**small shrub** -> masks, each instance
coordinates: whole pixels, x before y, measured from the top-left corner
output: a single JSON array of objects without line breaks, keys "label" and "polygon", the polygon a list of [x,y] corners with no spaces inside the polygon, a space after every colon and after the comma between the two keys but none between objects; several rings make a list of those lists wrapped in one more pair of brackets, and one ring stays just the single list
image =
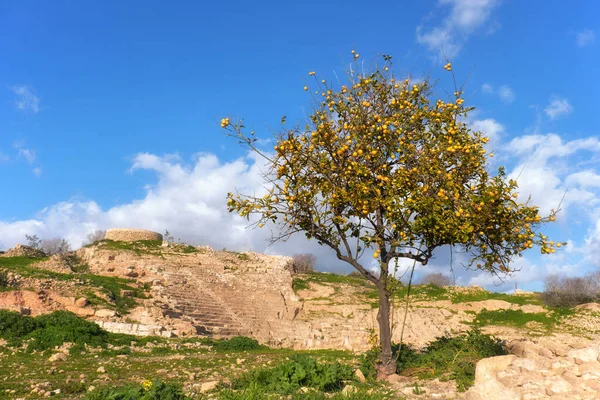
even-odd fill
[{"label": "small shrub", "polygon": [[7,340],[12,341],[17,340],[24,337],[32,332],[36,329],[37,325],[34,319],[35,318],[23,316],[19,313],[5,310],[0,310],[0,337]]},{"label": "small shrub", "polygon": [[[16,312],[0,310],[0,338],[8,340],[10,345],[17,346],[27,342],[27,350],[45,350],[60,346],[64,343],[69,342],[76,344],[70,350],[74,353],[84,349],[86,345],[97,347],[104,347],[108,344],[119,346],[129,346],[132,342],[143,345],[149,342],[160,343],[165,339],[153,337],[138,338],[130,335],[109,333],[94,323],[81,318],[70,312],[64,311],[56,311],[52,313],[35,317],[24,316]],[[115,354],[129,354],[129,348],[121,350],[114,350]]]},{"label": "small shrub", "polygon": [[347,276],[351,278],[363,279],[367,279],[361,272],[357,271],[351,271]]},{"label": "small shrub", "polygon": [[65,239],[57,238],[50,239],[45,239],[41,241],[40,248],[45,254],[50,255],[63,255],[71,251],[71,247],[69,243]]},{"label": "small shrub", "polygon": [[180,386],[174,384],[166,383],[159,381],[154,381],[138,385],[130,385],[122,387],[107,387],[99,388],[87,394],[83,399],[90,400],[104,400],[108,399],[113,400],[184,400],[189,398],[184,394]]},{"label": "small shrub", "polygon": [[242,336],[237,336],[229,339],[218,340],[214,341],[212,345],[215,350],[224,352],[231,351],[243,351],[265,349],[267,346],[260,345],[259,342],[254,339],[248,337]]},{"label": "small shrub", "polygon": [[182,250],[183,253],[188,254],[200,252],[194,246],[190,245],[185,245]]},{"label": "small shrub", "polygon": [[28,246],[34,249],[40,249],[41,247],[41,239],[39,239],[37,235],[29,236],[31,235],[25,234],[25,237],[27,241],[27,246]]},{"label": "small shrub", "polygon": [[582,304],[600,301],[600,272],[596,272],[585,275],[585,277],[560,277],[557,275],[551,275],[546,278],[545,283],[545,290],[540,296],[545,305],[553,307],[571,307]]},{"label": "small shrub", "polygon": [[105,239],[105,237],[106,231],[102,230],[97,230],[92,232],[87,235],[87,239],[85,245],[85,246],[94,245],[101,241]]},{"label": "small shrub", "polygon": [[353,380],[353,371],[351,367],[338,362],[332,363],[320,363],[310,356],[297,354],[290,357],[290,360],[271,368],[262,368],[246,373],[232,381],[232,389],[241,390],[246,389],[263,390],[264,392],[275,393],[283,395],[296,393],[300,387],[312,388],[324,392],[334,392],[342,390],[346,381]]},{"label": "small shrub", "polygon": [[9,282],[8,277],[4,271],[0,271],[0,291],[9,287]]},{"label": "small shrub", "polygon": [[431,273],[427,275],[421,280],[421,284],[427,285],[431,285],[439,287],[449,286],[452,284],[451,279],[447,276],[441,273]]},{"label": "small shrub", "polygon": [[58,388],[62,390],[60,391],[65,394],[81,394],[86,392],[88,387],[88,384],[78,381],[71,381],[67,382],[59,382],[58,384]]},{"label": "small shrub", "polygon": [[293,259],[289,265],[288,263],[288,268],[292,274],[304,274],[312,272],[313,273],[317,258],[313,254],[307,253],[303,254],[297,254],[293,256]]},{"label": "small shrub", "polygon": [[[445,336],[437,338],[420,352],[404,344],[400,349],[398,345],[393,345],[393,353],[397,360],[397,366],[400,374],[418,377],[422,379],[440,378],[440,380],[455,380],[459,390],[464,391],[473,385],[475,376],[475,365],[480,359],[499,355],[504,355],[508,353],[504,342],[492,336],[481,333],[477,328],[471,331],[454,337]],[[374,379],[376,375],[374,364],[378,357],[378,350],[370,350],[363,355],[360,367],[367,378]]]},{"label": "small shrub", "polygon": [[308,289],[308,282],[305,280],[298,278],[293,278],[292,283],[292,289],[295,291],[304,290]]},{"label": "small shrub", "polygon": [[66,311],[56,311],[52,313],[35,317],[36,329],[27,336],[33,340],[28,343],[28,350],[44,350],[53,348],[61,345],[66,342],[70,342],[82,346],[85,344],[93,346],[101,346],[108,342],[108,333],[100,328],[97,324],[78,317],[74,314]]}]

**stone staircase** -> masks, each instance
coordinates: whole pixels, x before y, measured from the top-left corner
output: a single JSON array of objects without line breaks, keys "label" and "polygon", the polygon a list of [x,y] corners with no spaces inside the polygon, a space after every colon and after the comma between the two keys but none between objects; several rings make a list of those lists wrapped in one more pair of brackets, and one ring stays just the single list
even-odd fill
[{"label": "stone staircase", "polygon": [[191,322],[199,335],[221,337],[227,337],[251,334],[251,330],[242,317],[234,312],[232,308],[209,290],[199,277],[193,275],[190,271],[178,270],[166,273],[169,280],[173,283],[165,293],[168,308],[164,314]]}]

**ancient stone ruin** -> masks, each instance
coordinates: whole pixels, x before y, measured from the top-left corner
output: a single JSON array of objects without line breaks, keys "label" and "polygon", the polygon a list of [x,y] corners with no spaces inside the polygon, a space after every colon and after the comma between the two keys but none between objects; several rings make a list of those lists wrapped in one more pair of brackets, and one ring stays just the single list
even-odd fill
[{"label": "ancient stone ruin", "polygon": [[119,228],[115,229],[110,229],[106,231],[105,238],[107,240],[119,241],[128,242],[133,242],[142,240],[157,241],[162,241],[164,237],[160,234],[152,231],[139,229]]}]

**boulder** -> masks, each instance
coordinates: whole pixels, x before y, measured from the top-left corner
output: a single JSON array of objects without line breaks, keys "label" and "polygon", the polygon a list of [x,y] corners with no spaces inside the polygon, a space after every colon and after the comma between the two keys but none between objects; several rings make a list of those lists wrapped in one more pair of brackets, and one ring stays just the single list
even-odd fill
[{"label": "boulder", "polygon": [[219,381],[209,381],[201,384],[200,389],[200,393],[205,393],[213,390],[217,388],[219,384]]},{"label": "boulder", "polygon": [[112,310],[106,309],[100,309],[95,312],[95,316],[103,318],[111,317],[115,317],[116,316],[116,312]]},{"label": "boulder", "polygon": [[355,377],[358,381],[363,383],[366,382],[366,379],[364,375],[360,369],[356,369],[355,373]]},{"label": "boulder", "polygon": [[572,350],[568,352],[567,356],[574,358],[576,363],[580,364],[588,362],[593,362],[597,361],[600,355],[598,345],[593,347],[589,347],[581,349]]},{"label": "boulder", "polygon": [[83,297],[76,300],[75,301],[75,306],[82,308],[88,306],[89,304],[88,300],[85,298]]},{"label": "boulder", "polygon": [[503,356],[499,356],[487,358],[481,360],[476,364],[475,383],[488,381],[492,379],[495,380],[498,372],[505,369],[514,362],[518,358],[514,355],[507,355]]},{"label": "boulder", "polygon": [[558,376],[552,376],[547,378],[547,380],[543,383],[547,386],[546,393],[551,396],[556,394],[569,393],[572,391],[572,385],[564,379]]},{"label": "boulder", "polygon": [[53,354],[48,360],[48,361],[53,362],[61,361],[65,361],[67,360],[67,356],[66,354],[62,352],[60,352]]}]

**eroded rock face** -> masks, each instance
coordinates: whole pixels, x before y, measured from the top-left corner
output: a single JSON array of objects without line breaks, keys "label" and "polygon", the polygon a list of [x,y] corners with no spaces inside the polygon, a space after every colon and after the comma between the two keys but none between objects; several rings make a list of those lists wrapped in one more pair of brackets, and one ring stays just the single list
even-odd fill
[{"label": "eroded rock face", "polygon": [[[591,400],[600,398],[600,367],[598,347],[598,342],[584,343],[585,347],[573,349],[570,345],[553,342],[555,351],[548,350],[546,343],[536,343],[526,340],[520,340],[509,343],[510,349],[517,354],[480,360],[477,364],[475,385],[466,393],[465,398],[471,400],[545,399],[550,398]],[[581,346],[581,342],[574,346]]]}]

